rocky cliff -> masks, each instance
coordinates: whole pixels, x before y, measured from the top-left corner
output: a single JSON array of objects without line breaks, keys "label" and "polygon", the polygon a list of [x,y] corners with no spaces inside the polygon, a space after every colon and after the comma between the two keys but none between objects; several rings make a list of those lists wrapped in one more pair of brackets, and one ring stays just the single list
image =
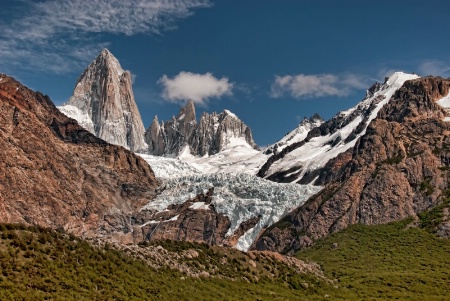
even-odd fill
[{"label": "rocky cliff", "polygon": [[10,77],[0,73],[0,181],[0,222],[34,224],[54,228],[61,228],[74,234],[91,237],[104,237],[121,242],[130,242],[133,238],[133,213],[154,198],[157,184],[153,171],[145,161],[122,147],[110,144],[96,137],[78,125],[76,121],[67,117],[56,108],[47,96],[31,91]]},{"label": "rocky cliff", "polygon": [[198,156],[213,155],[218,153],[230,142],[232,138],[242,138],[251,147],[258,148],[253,140],[250,128],[243,123],[236,115],[227,110],[219,114],[213,112],[212,114],[204,113],[197,124],[194,102],[189,100],[187,105],[181,109],[177,116],[166,122],[159,122],[156,116],[151,125],[147,130],[145,134],[145,140],[148,145],[148,153],[155,155],[179,155],[187,146],[191,155]]},{"label": "rocky cliff", "polygon": [[310,245],[314,240],[356,223],[373,224],[387,223],[412,216],[441,204],[448,204],[440,207],[442,218],[435,230],[442,235],[448,237],[450,223],[448,213],[450,154],[450,125],[448,116],[450,81],[436,76],[406,81],[387,104],[381,108],[376,118],[369,124],[365,133],[352,148],[329,162],[317,181],[322,184],[331,181],[322,191],[311,198],[302,206],[292,212],[278,223],[266,230],[252,247],[261,250],[274,250],[282,252],[288,252]]},{"label": "rocky cliff", "polygon": [[77,120],[84,127],[89,131],[98,137],[110,143],[123,146],[133,151],[143,151],[147,149],[144,139],[144,135],[145,129],[143,125],[141,117],[134,99],[130,72],[123,70],[118,61],[106,48],[99,55],[87,68],[79,78],[74,89],[73,95],[65,105],[58,108],[68,116]]}]

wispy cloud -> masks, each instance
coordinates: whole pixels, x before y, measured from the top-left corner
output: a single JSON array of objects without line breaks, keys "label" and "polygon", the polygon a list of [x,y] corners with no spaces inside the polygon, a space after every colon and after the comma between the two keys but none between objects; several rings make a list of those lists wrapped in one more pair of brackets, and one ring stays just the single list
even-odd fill
[{"label": "wispy cloud", "polygon": [[300,74],[296,75],[290,75],[280,76],[276,75],[272,83],[270,94],[272,98],[278,98],[287,94],[295,98],[313,98],[329,96],[336,96],[340,97],[347,96],[353,91],[368,88],[368,83],[366,77],[353,74],[336,75],[332,74],[325,74],[311,75]]},{"label": "wispy cloud", "polygon": [[102,34],[107,33],[131,36],[141,33],[160,34],[164,31],[176,28],[176,21],[191,16],[195,9],[211,6],[210,0],[136,0],[132,1],[114,0],[45,0],[40,2],[20,1],[21,10],[11,10],[12,15],[0,22],[0,68],[34,70],[61,73],[69,72],[73,69],[82,66],[103,48],[109,45],[108,41],[103,39]]},{"label": "wispy cloud", "polygon": [[210,73],[202,74],[196,74],[189,72],[185,72],[181,71],[178,75],[171,79],[165,75],[158,80],[158,83],[163,86],[163,91],[162,95],[164,99],[172,102],[176,102],[180,101],[183,102],[190,99],[199,104],[204,105],[207,99],[214,97],[220,97],[224,95],[232,95],[233,83],[229,82],[228,78],[224,77],[219,79],[215,77]]},{"label": "wispy cloud", "polygon": [[450,75],[450,64],[442,61],[436,60],[426,60],[419,64],[419,71],[422,76],[432,75],[445,77],[449,77]]}]

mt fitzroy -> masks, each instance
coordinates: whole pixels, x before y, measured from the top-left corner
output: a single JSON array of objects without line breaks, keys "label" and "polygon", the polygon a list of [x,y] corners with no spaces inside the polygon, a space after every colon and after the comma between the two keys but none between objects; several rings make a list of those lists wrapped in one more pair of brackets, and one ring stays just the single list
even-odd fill
[{"label": "mt fitzroy", "polygon": [[87,68],[83,73],[76,84],[73,95],[65,105],[58,108],[68,116],[77,120],[84,128],[100,138],[110,143],[123,146],[133,151],[145,151],[147,146],[144,140],[144,135],[145,129],[133,95],[131,77],[130,72],[122,70],[118,60],[105,48],[92,63]]}]

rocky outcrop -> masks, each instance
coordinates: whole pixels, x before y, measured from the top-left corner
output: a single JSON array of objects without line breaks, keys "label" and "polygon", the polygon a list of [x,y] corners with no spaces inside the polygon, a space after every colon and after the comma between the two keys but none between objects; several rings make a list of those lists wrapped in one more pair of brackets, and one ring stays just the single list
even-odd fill
[{"label": "rocky outcrop", "polygon": [[231,224],[229,219],[224,215],[216,212],[213,205],[211,205],[213,189],[210,189],[207,193],[198,195],[192,199],[188,200],[182,204],[169,206],[166,210],[159,212],[154,212],[145,210],[141,210],[139,215],[135,219],[141,223],[141,227],[135,227],[134,233],[135,241],[151,240],[171,240],[201,242],[211,245],[224,245],[226,234]]},{"label": "rocky outcrop", "polygon": [[123,147],[112,145],[86,131],[74,120],[65,116],[54,105],[47,96],[31,91],[12,78],[2,74],[0,78],[0,183],[0,221],[6,223],[15,223],[34,224],[46,227],[60,228],[77,235],[89,237],[105,237],[114,241],[125,242],[132,242],[133,214],[144,205],[154,198],[157,184],[153,171],[145,161]]},{"label": "rocky outcrop", "polygon": [[89,131],[98,137],[110,143],[123,146],[135,152],[144,151],[148,148],[144,140],[144,135],[145,129],[133,95],[131,75],[129,71],[124,71],[121,67],[117,59],[105,48],[99,55],[87,68],[83,73],[77,82],[72,96],[66,104],[59,109],[68,116],[75,119]]},{"label": "rocky outcrop", "polygon": [[210,114],[204,113],[197,124],[196,118],[194,102],[189,100],[187,105],[181,109],[177,116],[166,122],[159,123],[156,116],[151,125],[147,130],[145,134],[145,140],[148,145],[148,153],[155,155],[178,155],[187,147],[189,147],[190,154],[197,156],[213,155],[219,152],[235,138],[244,139],[251,148],[259,149],[253,140],[250,128],[243,123],[236,115],[227,110],[219,114],[215,113]]},{"label": "rocky outcrop", "polygon": [[[377,118],[370,123],[365,134],[356,142],[355,146],[338,160],[330,161],[327,168],[335,173],[331,178],[328,172],[322,175],[332,180],[325,188],[268,230],[254,243],[253,248],[260,250],[273,250],[283,252],[289,252],[303,247],[317,239],[356,223],[371,224],[387,223],[412,216],[441,204],[448,195],[450,162],[450,124],[443,119],[448,113],[435,102],[448,95],[450,88],[450,80],[434,77],[406,81],[390,101],[380,111]],[[445,232],[446,226],[445,221],[437,229]]]}]

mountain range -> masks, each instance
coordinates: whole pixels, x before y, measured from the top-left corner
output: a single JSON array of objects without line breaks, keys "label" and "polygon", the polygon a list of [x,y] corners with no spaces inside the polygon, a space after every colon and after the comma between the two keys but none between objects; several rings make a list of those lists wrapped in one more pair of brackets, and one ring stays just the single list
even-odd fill
[{"label": "mountain range", "polygon": [[175,118],[160,122],[156,116],[149,128],[145,130],[133,96],[130,73],[123,70],[115,57],[105,48],[83,73],[75,86],[73,96],[59,110],[68,116],[62,115],[46,96],[33,92],[6,75],[1,75],[2,120],[1,139],[4,156],[1,180],[2,221],[27,223],[64,229],[78,235],[134,243],[149,240],[171,239],[204,242],[211,245],[233,246],[242,250],[256,249],[290,253],[313,244],[318,239],[355,223],[378,224],[397,220],[439,207],[442,217],[434,228],[442,237],[450,237],[449,206],[441,206],[448,196],[449,146],[449,80],[437,77],[424,77],[398,72],[369,88],[364,98],[354,107],[339,113],[326,122],[317,114],[305,120],[275,144],[260,150],[253,140],[250,128],[231,112],[203,114],[197,122],[194,103],[188,100]]}]

